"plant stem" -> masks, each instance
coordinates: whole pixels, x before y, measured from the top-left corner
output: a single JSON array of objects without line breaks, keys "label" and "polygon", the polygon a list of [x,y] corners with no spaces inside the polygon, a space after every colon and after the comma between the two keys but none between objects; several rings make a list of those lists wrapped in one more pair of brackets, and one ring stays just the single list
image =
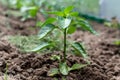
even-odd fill
[{"label": "plant stem", "polygon": [[64,53],[63,51],[64,60],[62,61],[66,62],[66,34],[67,28],[65,28],[64,31]]}]

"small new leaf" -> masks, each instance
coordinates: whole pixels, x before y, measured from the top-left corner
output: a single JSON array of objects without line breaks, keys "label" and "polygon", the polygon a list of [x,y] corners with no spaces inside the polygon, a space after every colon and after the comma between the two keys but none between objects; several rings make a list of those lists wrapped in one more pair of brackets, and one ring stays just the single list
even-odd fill
[{"label": "small new leaf", "polygon": [[58,74],[59,74],[59,70],[56,68],[52,68],[54,69],[50,69],[47,74],[49,76],[54,76]]},{"label": "small new leaf", "polygon": [[70,24],[72,19],[70,18],[58,18],[58,22],[60,27],[63,29],[67,28],[67,26],[68,28]]},{"label": "small new leaf", "polygon": [[68,67],[66,63],[67,62],[61,62],[59,66],[59,67],[61,74],[66,75],[68,75],[69,72]]},{"label": "small new leaf", "polygon": [[53,24],[48,24],[44,26],[43,26],[40,31],[38,35],[39,39],[42,39],[44,37],[56,28]]},{"label": "small new leaf", "polygon": [[74,64],[70,69],[70,71],[80,69],[88,65],[86,64]]},{"label": "small new leaf", "polygon": [[74,7],[72,6],[68,6],[68,7],[64,9],[64,13],[67,15],[68,14],[72,11]]},{"label": "small new leaf", "polygon": [[36,52],[42,50],[42,49],[47,47],[51,44],[46,43],[42,43],[44,44],[41,44],[32,50],[29,50],[32,52]]},{"label": "small new leaf", "polygon": [[59,55],[52,55],[51,58],[52,60],[56,60],[60,61],[60,59],[61,59]]},{"label": "small new leaf", "polygon": [[72,43],[72,46],[79,54],[76,55],[81,55],[85,58],[87,58],[87,54],[84,48],[83,44],[82,44],[78,42],[74,42],[76,43]]}]

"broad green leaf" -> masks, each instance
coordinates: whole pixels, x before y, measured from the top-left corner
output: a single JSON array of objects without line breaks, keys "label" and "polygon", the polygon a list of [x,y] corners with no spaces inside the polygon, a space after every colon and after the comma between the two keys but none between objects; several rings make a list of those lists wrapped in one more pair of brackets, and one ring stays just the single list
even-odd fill
[{"label": "broad green leaf", "polygon": [[36,24],[36,26],[43,27],[45,25],[53,23],[55,20],[56,22],[56,18],[49,18],[44,22],[38,21]]},{"label": "broad green leaf", "polygon": [[56,22],[56,18],[48,18],[41,26],[41,27],[48,24],[52,24],[55,20]]},{"label": "broad green leaf", "polygon": [[21,12],[26,13],[28,13],[29,16],[34,17],[36,16],[38,11],[38,7],[34,6],[30,7],[26,6],[24,6],[21,8]]},{"label": "broad green leaf", "polygon": [[91,26],[88,22],[83,19],[79,19],[78,25],[79,24],[80,25],[82,29],[89,31],[92,33],[97,35],[97,33]]},{"label": "broad green leaf", "polygon": [[30,16],[35,17],[37,15],[38,9],[37,7],[34,7],[30,9],[29,12]]},{"label": "broad green leaf", "polygon": [[68,6],[68,7],[64,9],[64,13],[67,15],[72,11],[74,7],[72,6]]},{"label": "broad green leaf", "polygon": [[70,69],[70,71],[79,69],[84,67],[88,65],[86,64],[74,64]]},{"label": "broad green leaf", "polygon": [[64,16],[64,12],[60,11],[62,12],[59,11],[55,11],[57,12],[48,12],[46,13],[52,14],[63,17]]},{"label": "broad green leaf", "polygon": [[47,35],[48,34],[55,29],[55,26],[52,24],[48,24],[44,26],[43,26],[40,31],[38,35],[39,39],[41,39]]},{"label": "broad green leaf", "polygon": [[42,50],[42,49],[47,47],[51,44],[46,43],[42,43],[44,44],[41,44],[32,50],[29,50],[32,52],[36,52]]},{"label": "broad green leaf", "polygon": [[65,28],[69,27],[70,24],[72,19],[70,18],[58,18],[58,23],[60,24],[58,24],[62,29],[66,29]]},{"label": "broad green leaf", "polygon": [[49,76],[54,76],[58,74],[59,74],[59,70],[57,68],[53,68],[49,70],[47,74]]},{"label": "broad green leaf", "polygon": [[64,75],[68,75],[69,71],[68,72],[68,67],[66,63],[67,62],[61,62],[59,66],[60,72]]},{"label": "broad green leaf", "polygon": [[38,10],[38,8],[34,6],[32,7],[24,6],[21,8],[21,12],[25,12],[31,10]]},{"label": "broad green leaf", "polygon": [[78,12],[72,12],[71,11],[70,16],[78,16]]},{"label": "broad green leaf", "polygon": [[76,27],[74,26],[70,26],[69,28],[68,26],[68,30],[67,33],[70,34],[74,33],[76,31]]},{"label": "broad green leaf", "polygon": [[81,55],[85,58],[87,58],[87,54],[84,48],[83,44],[82,44],[78,42],[74,42],[76,43],[72,43],[72,46],[75,50],[76,51],[80,54],[77,55]]}]

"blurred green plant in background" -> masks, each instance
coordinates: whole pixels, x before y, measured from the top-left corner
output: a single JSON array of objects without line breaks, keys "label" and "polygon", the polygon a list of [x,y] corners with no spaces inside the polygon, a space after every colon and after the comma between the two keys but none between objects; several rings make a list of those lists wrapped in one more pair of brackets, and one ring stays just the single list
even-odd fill
[{"label": "blurred green plant in background", "polygon": [[59,9],[72,5],[74,5],[75,9],[75,11],[85,14],[97,16],[99,15],[99,0],[0,0],[0,2],[4,5],[5,5],[10,8],[17,9],[22,13],[23,19],[24,20],[31,17],[35,17],[37,13],[37,12],[41,12],[44,16],[48,17],[48,16],[45,11],[57,10],[61,10]]}]

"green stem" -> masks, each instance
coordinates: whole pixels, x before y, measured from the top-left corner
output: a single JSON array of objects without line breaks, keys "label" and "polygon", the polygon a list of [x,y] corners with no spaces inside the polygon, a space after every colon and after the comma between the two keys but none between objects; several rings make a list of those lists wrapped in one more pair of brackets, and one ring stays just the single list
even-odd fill
[{"label": "green stem", "polygon": [[64,58],[64,62],[66,62],[66,46],[67,48],[66,43],[66,33],[67,29],[64,29],[64,50],[63,54]]}]

